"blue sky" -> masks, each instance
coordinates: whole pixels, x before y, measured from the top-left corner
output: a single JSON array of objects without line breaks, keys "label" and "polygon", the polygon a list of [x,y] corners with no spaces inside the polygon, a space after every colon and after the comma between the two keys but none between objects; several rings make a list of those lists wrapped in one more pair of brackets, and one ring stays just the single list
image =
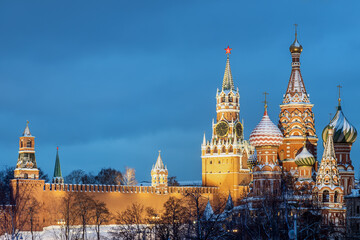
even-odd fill
[{"label": "blue sky", "polygon": [[[211,122],[215,115],[215,92],[221,85],[226,59],[224,48],[228,45],[233,49],[230,60],[235,84],[239,89],[241,97],[241,116],[244,120],[246,139],[263,114],[263,91],[269,92],[269,115],[274,122],[278,121],[279,107],[289,79],[291,68],[291,60],[288,48],[294,39],[294,23],[299,24],[299,40],[304,48],[301,60],[304,81],[314,107],[318,136],[329,119],[329,113],[334,114],[337,103],[337,84],[343,85],[342,94],[344,112],[350,122],[360,130],[360,115],[358,103],[360,84],[358,70],[360,47],[360,21],[358,15],[359,1],[349,1],[341,4],[337,1],[112,1],[0,1],[0,134],[1,166],[14,166],[17,160],[18,140],[28,119],[32,133],[36,138],[37,164],[51,176],[55,162],[56,146],[60,147],[61,164],[64,176],[76,168],[95,173],[104,167],[112,167],[121,170],[126,166],[135,168],[138,180],[149,180],[151,167],[155,163],[158,150],[162,150],[163,159],[169,170],[169,175],[174,175],[183,180],[201,179],[201,166],[200,149],[203,133],[211,135]],[[359,176],[360,148],[357,141],[352,149],[352,158]],[[322,145],[320,141],[318,158],[322,153]]]}]

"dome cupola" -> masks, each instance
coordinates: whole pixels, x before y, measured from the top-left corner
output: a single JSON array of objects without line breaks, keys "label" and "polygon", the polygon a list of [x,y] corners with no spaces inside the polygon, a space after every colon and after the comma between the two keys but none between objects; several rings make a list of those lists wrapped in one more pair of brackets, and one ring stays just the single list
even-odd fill
[{"label": "dome cupola", "polygon": [[307,150],[306,145],[305,143],[304,146],[301,152],[297,155],[295,159],[295,163],[299,166],[313,166],[315,164],[316,160],[314,156]]},{"label": "dome cupola", "polygon": [[265,103],[265,109],[264,116],[256,127],[252,132],[250,136],[250,144],[256,147],[261,146],[280,146],[282,143],[283,139],[283,135],[279,129],[270,119],[267,113],[267,106]]},{"label": "dome cupola", "polygon": [[295,24],[295,39],[294,41],[289,48],[290,52],[293,53],[301,53],[303,49],[303,48],[299,42],[298,43],[297,34],[297,24]]},{"label": "dome cupola", "polygon": [[328,134],[329,127],[332,127],[334,130],[333,139],[334,143],[347,143],[352,144],[356,141],[357,135],[357,131],[355,127],[350,123],[344,115],[341,107],[340,88],[341,87],[339,84],[339,100],[338,98],[339,103],[337,109],[337,111],[335,115],[330,122],[324,129],[322,133],[322,139],[325,144]]}]

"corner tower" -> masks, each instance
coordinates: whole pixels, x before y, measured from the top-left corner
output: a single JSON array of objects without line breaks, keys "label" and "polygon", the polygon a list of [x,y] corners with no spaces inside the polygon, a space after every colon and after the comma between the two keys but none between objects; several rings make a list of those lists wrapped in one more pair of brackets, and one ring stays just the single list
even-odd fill
[{"label": "corner tower", "polygon": [[27,121],[26,127],[22,135],[19,140],[19,152],[18,159],[16,167],[14,171],[14,178],[17,179],[38,179],[39,177],[39,170],[38,170],[36,161],[35,156],[35,140],[34,142],[35,137],[31,135],[31,133],[29,127],[29,122]]},{"label": "corner tower", "polygon": [[240,110],[240,97],[238,89],[235,91],[234,83],[231,71],[229,56],[231,53],[231,48],[229,47],[226,49],[227,59],[221,92],[218,88],[216,95],[216,122],[213,121],[212,128],[212,134],[211,139],[207,140],[204,133],[203,143],[201,147],[202,151],[202,182],[203,186],[216,186],[220,188],[220,191],[226,194],[230,192],[233,198],[237,200],[244,196],[248,190],[248,187],[251,180],[250,171],[247,165],[247,158],[254,152],[254,148],[250,146],[249,142],[244,140],[243,129],[243,125],[240,120],[239,114]]},{"label": "corner tower", "polygon": [[151,172],[152,182],[151,186],[156,188],[156,191],[157,193],[162,192],[167,192],[168,182],[168,172],[167,168],[163,163],[161,156],[161,152],[159,150],[159,154],[156,162],[155,165],[153,165]]},{"label": "corner tower", "polygon": [[312,110],[313,106],[310,101],[310,97],[306,90],[300,69],[300,56],[303,48],[298,41],[297,36],[297,32],[295,29],[295,40],[289,49],[292,57],[292,68],[290,78],[286,92],[283,98],[283,102],[280,106],[281,110],[279,116],[279,127],[284,136],[284,140],[278,151],[279,157],[283,164],[284,171],[294,174],[298,168],[295,162],[296,155],[298,154],[303,147],[304,141],[307,141],[307,149],[316,159],[317,153],[317,143],[318,139],[316,134],[314,114]]}]

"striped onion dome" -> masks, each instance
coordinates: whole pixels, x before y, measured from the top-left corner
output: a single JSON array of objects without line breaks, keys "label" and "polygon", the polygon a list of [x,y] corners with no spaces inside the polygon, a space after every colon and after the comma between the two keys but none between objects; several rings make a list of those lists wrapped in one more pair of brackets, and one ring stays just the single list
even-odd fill
[{"label": "striped onion dome", "polygon": [[247,164],[250,169],[251,169],[255,166],[257,162],[257,157],[255,152],[254,154],[250,155],[247,161]]},{"label": "striped onion dome", "polygon": [[300,154],[297,155],[295,159],[295,163],[299,166],[313,166],[315,163],[315,158],[307,149],[305,145],[303,148],[303,149]]},{"label": "striped onion dome", "polygon": [[250,136],[250,144],[256,147],[259,146],[280,146],[282,143],[283,139],[283,135],[279,129],[270,119],[267,113],[267,109],[265,108],[264,116],[256,127],[252,132]]},{"label": "striped onion dome", "polygon": [[348,120],[347,120],[342,111],[341,105],[339,104],[338,108],[337,106],[337,111],[334,117],[330,122],[324,129],[322,133],[322,138],[324,143],[325,143],[328,135],[328,130],[329,126],[333,127],[334,129],[334,134],[333,139],[334,143],[354,143],[357,137],[357,131],[353,125],[352,126]]}]

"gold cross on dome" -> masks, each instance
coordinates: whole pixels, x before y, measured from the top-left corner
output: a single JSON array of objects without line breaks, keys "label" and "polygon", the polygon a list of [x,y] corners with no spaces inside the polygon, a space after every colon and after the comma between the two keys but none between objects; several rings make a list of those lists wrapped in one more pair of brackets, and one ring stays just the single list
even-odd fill
[{"label": "gold cross on dome", "polygon": [[265,92],[263,93],[265,97],[265,100],[263,102],[266,110],[267,106],[267,102],[268,103],[267,99],[267,95],[269,95],[269,93]]},{"label": "gold cross on dome", "polygon": [[298,24],[294,24],[295,28],[295,35],[297,35],[297,30]]},{"label": "gold cross on dome", "polygon": [[338,87],[339,96],[338,101],[340,106],[341,100],[341,90],[342,86],[340,84],[336,87]]}]

